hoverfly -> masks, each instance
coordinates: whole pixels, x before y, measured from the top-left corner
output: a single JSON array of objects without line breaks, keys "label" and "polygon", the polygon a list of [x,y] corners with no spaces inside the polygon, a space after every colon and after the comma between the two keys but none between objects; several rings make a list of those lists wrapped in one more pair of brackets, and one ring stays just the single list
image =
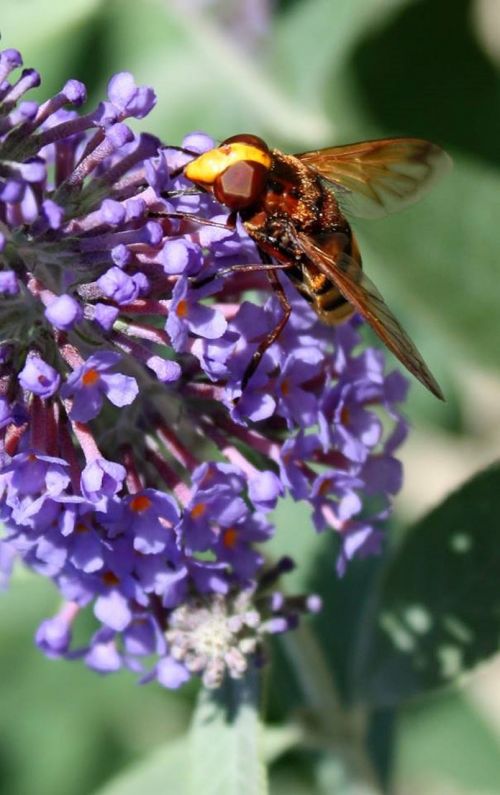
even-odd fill
[{"label": "hoverfly", "polygon": [[345,320],[356,311],[368,322],[385,344],[417,379],[439,399],[444,399],[440,388],[416,347],[386,304],[379,291],[362,270],[361,256],[354,235],[344,214],[372,218],[398,210],[418,200],[436,178],[447,170],[451,161],[443,150],[428,141],[411,138],[382,139],[291,155],[269,148],[261,138],[246,133],[226,138],[221,145],[194,158],[184,168],[184,176],[199,188],[209,192],[231,211],[230,223],[239,215],[247,232],[257,245],[263,260],[261,265],[246,268],[265,270],[283,308],[283,316],[254,354],[241,384],[244,388],[267,348],[280,336],[292,309],[276,271],[283,270],[323,323],[333,325]]}]

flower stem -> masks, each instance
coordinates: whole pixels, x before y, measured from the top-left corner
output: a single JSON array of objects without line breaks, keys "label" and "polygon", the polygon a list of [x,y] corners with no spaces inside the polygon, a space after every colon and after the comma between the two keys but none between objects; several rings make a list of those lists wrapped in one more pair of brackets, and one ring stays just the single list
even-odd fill
[{"label": "flower stem", "polygon": [[320,646],[310,626],[302,620],[296,630],[282,636],[283,645],[305,696],[316,717],[319,734],[315,739],[315,746],[320,745],[331,753],[344,769],[345,776],[366,786],[367,795],[380,795],[382,791],[376,771],[366,749],[362,727],[343,706],[332,673],[327,664]]}]

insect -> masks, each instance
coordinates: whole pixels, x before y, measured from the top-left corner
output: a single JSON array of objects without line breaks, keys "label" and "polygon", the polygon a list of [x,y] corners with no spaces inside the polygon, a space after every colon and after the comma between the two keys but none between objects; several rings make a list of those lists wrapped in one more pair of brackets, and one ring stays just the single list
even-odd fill
[{"label": "insect", "polygon": [[444,399],[440,388],[415,345],[390,310],[376,287],[364,272],[358,246],[346,216],[377,217],[403,208],[419,199],[437,177],[447,170],[451,161],[443,150],[424,139],[397,138],[368,141],[291,155],[269,147],[261,138],[247,133],[226,138],[221,145],[196,157],[184,167],[184,176],[199,188],[209,192],[230,210],[230,223],[239,215],[247,232],[257,245],[263,260],[261,265],[246,268],[265,270],[282,306],[283,314],[276,326],[259,345],[243,377],[242,386],[247,383],[268,347],[278,338],[290,315],[291,307],[277,272],[283,271],[325,324],[334,325],[359,312],[387,346],[413,375],[439,399]]}]

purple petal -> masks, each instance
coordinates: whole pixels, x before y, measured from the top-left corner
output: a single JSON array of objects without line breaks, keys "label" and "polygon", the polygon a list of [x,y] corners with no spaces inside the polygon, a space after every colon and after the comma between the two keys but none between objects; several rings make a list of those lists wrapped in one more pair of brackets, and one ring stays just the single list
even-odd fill
[{"label": "purple petal", "polygon": [[79,302],[69,295],[63,294],[56,298],[45,310],[45,316],[50,323],[56,328],[62,330],[67,331],[73,328],[75,324],[79,322],[83,317],[83,310]]},{"label": "purple petal", "polygon": [[108,94],[110,101],[126,115],[142,118],[148,114],[154,106],[156,102],[156,96],[154,92],[151,88],[144,86],[137,86],[132,74],[128,72],[120,72],[112,77],[108,85]]},{"label": "purple petal", "polygon": [[94,643],[90,650],[85,656],[85,662],[91,668],[102,673],[108,673],[118,671],[122,666],[122,662],[121,657],[113,641]]},{"label": "purple petal", "polygon": [[126,211],[124,207],[120,202],[110,199],[104,199],[98,211],[103,223],[114,226],[122,223],[125,219]]},{"label": "purple petal", "polygon": [[126,474],[126,470],[121,464],[101,458],[99,458],[88,464],[84,469],[81,476],[81,483],[82,495],[95,502],[105,496],[109,497],[119,492],[122,487]]},{"label": "purple petal", "polygon": [[71,561],[75,568],[87,574],[91,574],[101,570],[104,565],[104,548],[102,543],[97,536],[93,532],[87,531],[88,532],[77,533],[74,539],[74,543],[71,556]]},{"label": "purple petal", "polygon": [[19,284],[15,272],[11,270],[0,271],[0,294],[7,295],[16,295],[19,291]]},{"label": "purple petal", "polygon": [[183,138],[182,145],[185,149],[188,149],[200,154],[211,149],[216,145],[214,139],[202,132],[196,131],[190,133]]},{"label": "purple petal", "polygon": [[221,312],[210,307],[199,304],[192,306],[189,311],[188,320],[190,329],[198,335],[207,339],[216,339],[222,336],[227,328],[227,322]]},{"label": "purple petal", "polygon": [[96,417],[99,413],[102,407],[103,401],[103,395],[97,388],[86,388],[86,389],[75,392],[72,407],[70,413],[71,419],[81,422],[86,422]]},{"label": "purple petal", "polygon": [[50,199],[45,199],[42,204],[42,212],[50,229],[56,230],[60,228],[63,222],[64,214],[64,209],[60,206]]},{"label": "purple petal", "polygon": [[62,91],[65,95],[68,101],[75,106],[79,106],[85,102],[87,97],[87,93],[85,85],[81,82],[75,79],[70,79],[64,84]]},{"label": "purple petal", "polygon": [[119,308],[100,303],[95,304],[94,320],[104,331],[109,331],[112,327],[119,314]]},{"label": "purple petal", "polygon": [[170,657],[160,659],[156,667],[156,673],[159,683],[170,689],[177,689],[190,679],[190,674],[184,666]]},{"label": "purple petal", "polygon": [[284,493],[284,487],[277,475],[271,471],[266,471],[260,473],[251,480],[249,484],[249,496],[254,505],[259,509],[265,511],[269,511],[275,508],[278,497]]},{"label": "purple petal", "polygon": [[117,407],[122,407],[126,405],[130,405],[136,397],[139,391],[139,387],[135,378],[118,373],[114,374],[106,374],[101,376],[107,398]]},{"label": "purple petal", "polygon": [[147,365],[154,373],[157,379],[163,383],[171,383],[179,379],[182,373],[181,367],[177,362],[157,356],[152,356],[147,359]]},{"label": "purple petal", "polygon": [[201,254],[200,248],[188,240],[178,239],[168,240],[162,251],[162,263],[164,270],[167,274],[178,275],[184,274],[188,276],[192,276],[199,272],[203,265],[203,260]]},{"label": "purple petal", "polygon": [[47,398],[53,395],[59,387],[60,381],[60,377],[56,370],[45,362],[44,360],[34,355],[29,355],[23,369],[18,376],[21,386],[26,389],[43,398]]},{"label": "purple petal", "polygon": [[124,273],[119,267],[113,266],[97,280],[97,284],[102,291],[104,295],[120,304],[126,304],[131,302],[137,298],[139,294],[139,286],[134,282],[133,278]]},{"label": "purple petal", "polygon": [[122,631],[130,623],[132,616],[127,600],[117,589],[113,589],[106,595],[98,596],[94,606],[94,614],[105,625],[116,631]]},{"label": "purple petal", "polygon": [[125,244],[118,244],[111,249],[111,257],[116,266],[122,269],[126,267],[132,260],[132,254]]},{"label": "purple petal", "polygon": [[61,616],[56,616],[42,622],[39,626],[36,632],[35,639],[36,643],[48,657],[55,658],[62,656],[68,651],[71,640],[71,633],[67,621]]}]

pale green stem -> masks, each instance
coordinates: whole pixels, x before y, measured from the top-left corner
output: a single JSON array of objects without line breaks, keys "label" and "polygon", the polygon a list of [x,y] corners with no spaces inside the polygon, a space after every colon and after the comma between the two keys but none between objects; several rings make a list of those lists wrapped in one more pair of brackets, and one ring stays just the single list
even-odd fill
[{"label": "pale green stem", "polygon": [[316,745],[321,744],[331,752],[345,768],[348,776],[366,787],[364,791],[379,795],[383,792],[377,774],[367,752],[360,722],[354,720],[352,715],[345,710],[341,702],[332,673],[327,664],[319,644],[308,623],[302,619],[297,629],[284,635],[282,639],[287,654],[295,670],[298,681],[317,720],[319,736],[315,736]]}]

